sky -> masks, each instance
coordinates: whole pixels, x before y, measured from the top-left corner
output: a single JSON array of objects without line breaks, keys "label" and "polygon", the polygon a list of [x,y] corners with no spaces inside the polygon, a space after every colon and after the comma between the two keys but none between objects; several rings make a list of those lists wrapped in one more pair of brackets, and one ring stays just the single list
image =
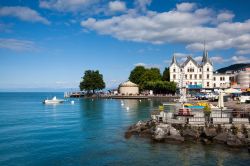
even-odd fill
[{"label": "sky", "polygon": [[143,0],[17,0],[0,0],[0,91],[61,91],[77,89],[85,70],[99,70],[103,75],[107,88],[115,88],[122,82],[128,80],[130,72],[136,65],[143,65],[147,67],[157,67],[163,72],[164,68],[168,66],[174,53],[179,63],[183,62],[188,55],[192,56],[195,60],[200,61],[204,47],[204,40],[215,69],[238,63],[250,63],[250,1],[242,0]]}]

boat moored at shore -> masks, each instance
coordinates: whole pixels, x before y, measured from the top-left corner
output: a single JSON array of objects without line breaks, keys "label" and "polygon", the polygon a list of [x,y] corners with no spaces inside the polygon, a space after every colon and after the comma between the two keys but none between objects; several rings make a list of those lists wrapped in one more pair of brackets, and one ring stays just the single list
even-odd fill
[{"label": "boat moored at shore", "polygon": [[57,104],[62,103],[65,101],[62,99],[57,99],[55,95],[52,99],[47,99],[42,102],[45,104]]}]

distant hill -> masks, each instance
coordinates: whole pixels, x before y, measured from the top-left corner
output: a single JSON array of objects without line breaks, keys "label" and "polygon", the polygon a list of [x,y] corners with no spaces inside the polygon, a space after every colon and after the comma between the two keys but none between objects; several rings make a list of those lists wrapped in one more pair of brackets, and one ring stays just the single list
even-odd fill
[{"label": "distant hill", "polygon": [[245,67],[250,67],[250,63],[238,63],[240,64],[235,64],[222,68],[218,69],[217,72],[220,73],[225,73],[227,71],[231,70],[235,71]]}]

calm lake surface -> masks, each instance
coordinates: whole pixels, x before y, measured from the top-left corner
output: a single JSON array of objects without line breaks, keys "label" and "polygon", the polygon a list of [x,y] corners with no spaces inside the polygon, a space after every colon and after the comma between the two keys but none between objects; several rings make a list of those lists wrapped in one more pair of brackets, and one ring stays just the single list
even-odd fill
[{"label": "calm lake surface", "polygon": [[[112,100],[70,99],[63,104],[57,105],[45,105],[41,103],[44,99],[53,97],[55,95],[59,98],[63,98],[63,93],[0,93],[0,166],[10,165],[27,166],[70,165],[74,166],[81,165],[151,165],[233,165],[250,165],[250,155],[246,150],[232,149],[222,146],[206,146],[194,144],[169,144],[153,143],[147,139],[137,137],[133,137],[128,140],[124,138],[124,133],[128,126],[136,122],[141,119],[149,119],[150,111],[161,103],[161,101],[135,100],[124,100],[124,106],[121,105],[121,100]],[[75,104],[71,105],[69,100],[74,100]],[[131,108],[126,111],[126,107]]]}]

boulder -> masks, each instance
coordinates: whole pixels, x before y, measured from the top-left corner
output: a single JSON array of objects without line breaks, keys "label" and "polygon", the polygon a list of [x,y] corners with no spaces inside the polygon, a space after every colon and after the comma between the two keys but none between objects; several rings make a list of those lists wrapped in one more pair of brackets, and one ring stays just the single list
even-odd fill
[{"label": "boulder", "polygon": [[204,131],[206,137],[212,138],[216,136],[217,134],[217,132],[215,128],[205,128]]},{"label": "boulder", "polygon": [[187,128],[182,131],[182,136],[186,139],[184,140],[188,140],[193,141],[198,139],[199,138],[199,134],[198,130],[191,128]]},{"label": "boulder", "polygon": [[152,136],[152,130],[150,129],[145,129],[147,130],[142,130],[144,131],[140,132],[139,136],[144,137],[146,137],[151,138]]},{"label": "boulder", "polygon": [[220,133],[212,139],[214,140],[214,141],[218,143],[223,143],[223,144],[227,142],[228,134],[227,132],[223,132],[221,133]]},{"label": "boulder", "polygon": [[168,142],[176,142],[181,143],[179,142],[184,142],[184,137],[183,137],[180,135],[169,135],[167,136],[166,136],[165,140]]},{"label": "boulder", "polygon": [[160,124],[156,126],[153,137],[154,140],[161,141],[165,139],[168,134],[169,136],[170,126],[167,124]]},{"label": "boulder", "polygon": [[241,132],[239,132],[236,134],[237,138],[241,139],[245,139],[245,135]]},{"label": "boulder", "polygon": [[242,141],[235,135],[229,134],[227,141],[227,145],[233,147],[240,147],[245,145],[243,141]]},{"label": "boulder", "polygon": [[203,143],[207,145],[212,143],[211,140],[210,140],[206,138],[202,138],[201,141]]},{"label": "boulder", "polygon": [[170,125],[169,133],[170,135],[175,136],[181,136],[179,131],[173,127],[171,126]]}]

